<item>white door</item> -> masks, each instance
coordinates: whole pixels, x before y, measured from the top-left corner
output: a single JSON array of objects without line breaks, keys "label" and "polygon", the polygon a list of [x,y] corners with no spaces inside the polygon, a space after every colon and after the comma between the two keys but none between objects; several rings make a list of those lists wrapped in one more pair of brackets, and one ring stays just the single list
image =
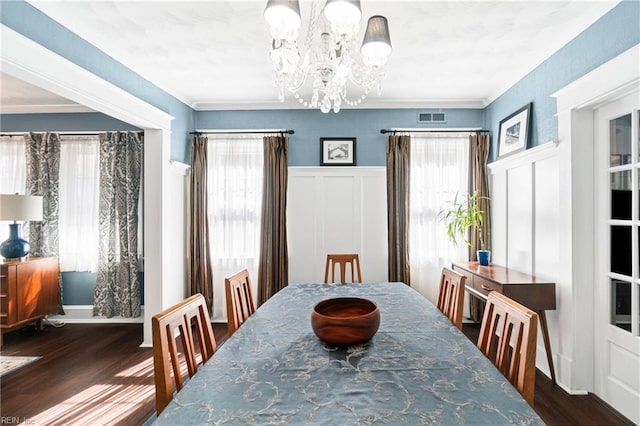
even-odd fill
[{"label": "white door", "polygon": [[595,115],[596,147],[595,151],[596,221],[595,314],[595,393],[636,424],[640,423],[640,166],[640,93],[636,92],[599,108]]}]

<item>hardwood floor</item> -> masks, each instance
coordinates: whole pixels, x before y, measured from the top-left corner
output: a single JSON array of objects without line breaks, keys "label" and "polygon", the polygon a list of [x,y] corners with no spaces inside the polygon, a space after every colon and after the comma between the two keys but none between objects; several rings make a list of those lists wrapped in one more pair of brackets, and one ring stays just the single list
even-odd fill
[{"label": "hardwood floor", "polygon": [[[30,425],[67,425],[71,424],[94,425],[142,425],[155,411],[153,372],[151,349],[138,347],[142,340],[142,324],[98,324],[92,325],[68,324],[60,328],[46,327],[42,332],[30,327],[6,334],[2,351],[2,355],[41,356],[39,360],[0,378],[0,409],[3,423],[14,423],[18,420]],[[548,425],[629,425],[594,396],[570,396],[539,372],[536,378],[535,409]],[[470,339],[475,341],[479,326],[465,323],[463,330]],[[214,324],[217,341],[221,341],[226,332],[226,324]]]},{"label": "hardwood floor", "polygon": [[[609,426],[620,425],[633,425],[619,414],[610,409],[605,403],[593,395],[570,395],[558,386],[553,385],[551,380],[537,369],[534,400],[534,409],[547,425],[605,425]],[[463,323],[463,333],[475,343],[478,339],[480,324]]]}]

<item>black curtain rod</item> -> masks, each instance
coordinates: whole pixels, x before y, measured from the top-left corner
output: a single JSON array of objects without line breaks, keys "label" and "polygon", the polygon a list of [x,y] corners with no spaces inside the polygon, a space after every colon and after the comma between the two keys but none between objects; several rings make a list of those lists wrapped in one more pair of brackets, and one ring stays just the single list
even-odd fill
[{"label": "black curtain rod", "polygon": [[290,134],[294,134],[296,131],[289,129],[285,129],[281,130],[268,130],[264,131],[254,130],[210,130],[204,131],[198,132],[200,131],[188,132],[192,135],[215,134],[262,134],[273,133]]},{"label": "black curtain rod", "polygon": [[464,132],[473,133],[489,133],[489,130],[479,129],[471,130],[467,130],[461,129],[463,130],[441,129],[442,130],[434,129],[381,129],[380,132],[381,134],[401,132],[420,133],[466,133]]}]

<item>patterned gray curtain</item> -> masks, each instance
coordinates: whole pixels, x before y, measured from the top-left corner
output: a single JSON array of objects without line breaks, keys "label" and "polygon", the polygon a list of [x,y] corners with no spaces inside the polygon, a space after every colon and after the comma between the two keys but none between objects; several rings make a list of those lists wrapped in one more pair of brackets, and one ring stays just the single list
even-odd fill
[{"label": "patterned gray curtain", "polygon": [[26,185],[28,195],[43,195],[43,221],[30,223],[29,232],[31,247],[31,256],[57,256],[59,245],[58,213],[59,209],[59,180],[60,146],[59,136],[55,133],[45,134],[38,134],[30,133],[25,136],[25,141],[27,169],[27,180]]},{"label": "patterned gray curtain", "polygon": [[140,191],[142,163],[142,134],[135,132],[108,132],[100,135],[100,185],[99,230],[100,234],[99,263],[94,298],[93,315],[111,317],[115,316],[128,317],[137,317],[141,315],[141,302],[140,285],[138,277],[138,206]]},{"label": "patterned gray curtain", "polygon": [[[26,182],[26,191],[28,195],[38,195],[43,197],[43,220],[39,222],[29,222],[29,241],[31,245],[31,255],[37,257],[58,256],[59,248],[59,226],[58,222],[59,202],[59,176],[60,154],[60,139],[57,133],[42,134],[28,133],[24,135],[25,142],[27,171]],[[62,305],[62,280],[59,278],[59,314],[65,314]]]},{"label": "patterned gray curtain", "polygon": [[288,285],[288,254],[286,224],[286,215],[288,175],[287,155],[288,147],[288,137],[280,136],[264,136],[264,168],[260,253],[258,280],[258,305],[261,305],[281,289]]},{"label": "patterned gray curtain", "polygon": [[190,246],[191,254],[188,269],[191,296],[200,292],[205,299],[210,314],[213,303],[213,269],[211,261],[211,253],[209,241],[209,231],[207,199],[208,187],[207,169],[208,165],[208,138],[204,136],[197,136],[192,139],[191,150],[192,161],[190,187],[191,204],[190,209],[190,226],[189,235],[191,242]]},{"label": "patterned gray curtain", "polygon": [[410,167],[411,139],[410,135],[394,135],[389,136],[387,146],[387,192],[388,214],[388,277],[389,281],[403,282],[410,286],[409,227],[410,212],[409,207],[410,181]]}]

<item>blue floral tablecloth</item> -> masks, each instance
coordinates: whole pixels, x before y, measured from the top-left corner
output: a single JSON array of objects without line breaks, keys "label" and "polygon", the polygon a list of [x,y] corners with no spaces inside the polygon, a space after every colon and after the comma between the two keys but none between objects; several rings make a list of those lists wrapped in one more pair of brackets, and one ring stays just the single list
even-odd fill
[{"label": "blue floral tablecloth", "polygon": [[[227,341],[174,398],[155,422],[160,425],[272,424],[365,425],[381,424],[398,425],[436,424],[453,425],[544,424],[535,412],[493,365],[435,306],[414,290],[402,283],[372,283],[368,284],[291,284],[269,300]],[[311,329],[310,315],[313,305],[321,300],[338,296],[355,296],[370,299],[378,305],[381,315],[380,329],[367,344],[345,348],[332,347],[320,342]]]}]

